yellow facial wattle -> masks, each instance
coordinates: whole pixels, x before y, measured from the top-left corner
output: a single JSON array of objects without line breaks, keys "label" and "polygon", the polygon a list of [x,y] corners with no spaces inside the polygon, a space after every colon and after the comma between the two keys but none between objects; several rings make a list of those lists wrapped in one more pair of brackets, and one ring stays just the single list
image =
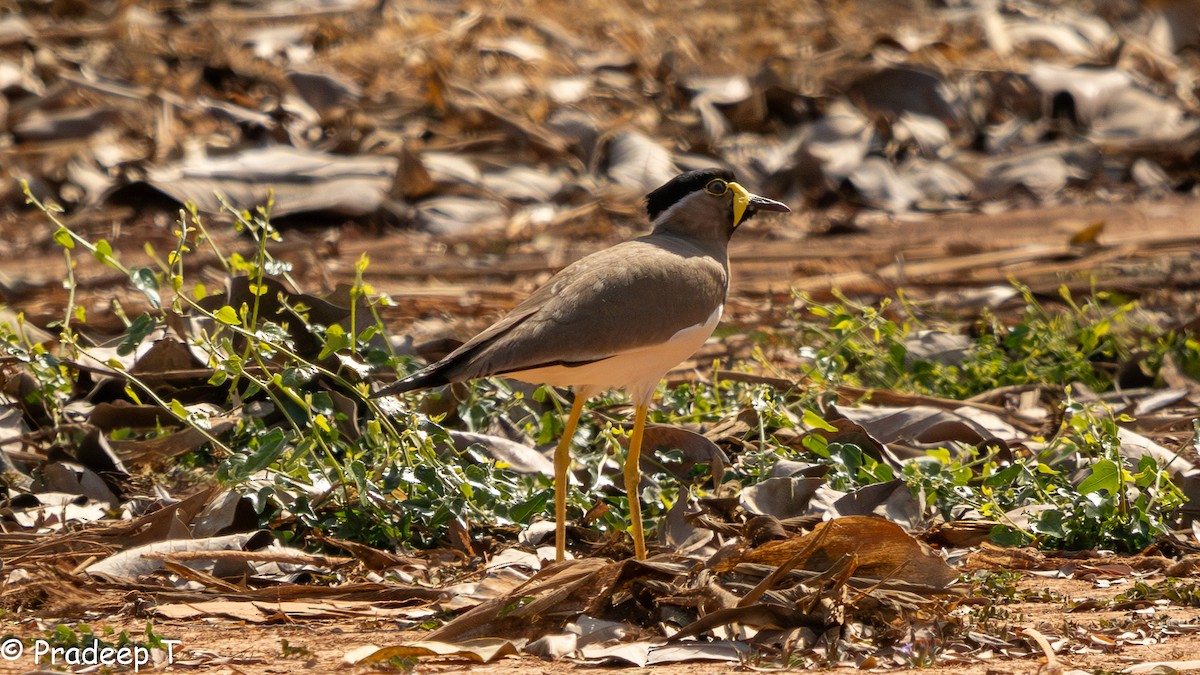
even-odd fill
[{"label": "yellow facial wattle", "polygon": [[728,187],[733,193],[733,224],[736,228],[741,222],[749,206],[751,199],[751,195],[746,189],[736,182],[729,182]]}]

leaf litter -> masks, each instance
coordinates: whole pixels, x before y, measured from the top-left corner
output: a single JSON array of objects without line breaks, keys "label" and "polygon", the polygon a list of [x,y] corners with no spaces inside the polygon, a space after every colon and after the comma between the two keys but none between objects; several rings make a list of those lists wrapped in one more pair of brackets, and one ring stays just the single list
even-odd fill
[{"label": "leaf litter", "polygon": [[[674,387],[732,380],[790,397],[800,387],[822,388],[801,348],[766,346],[770,367],[753,367],[751,332],[793,321],[811,305],[780,299],[793,287],[821,303],[844,293],[867,303],[896,294],[1015,323],[1013,278],[1041,299],[1100,289],[1138,299],[1194,335],[1195,184],[1190,171],[1198,111],[1191,82],[1197,42],[1185,2],[1093,12],[1027,3],[930,9],[924,15],[869,1],[820,10],[799,4],[745,19],[754,40],[698,39],[731,30],[719,11],[613,17],[598,7],[593,23],[540,6],[407,8],[356,3],[168,8],[74,6],[8,17],[0,71],[9,142],[4,174],[28,179],[34,194],[69,206],[73,228],[120,243],[169,248],[168,215],[187,199],[218,219],[273,199],[273,214],[299,226],[277,250],[291,271],[256,282],[221,272],[215,256],[188,261],[216,292],[199,301],[214,314],[172,317],[130,343],[126,323],[154,301],[118,287],[128,277],[81,259],[76,280],[88,311],[86,356],[63,361],[78,372],[58,420],[29,401],[38,376],[26,362],[5,358],[0,429],[6,496],[0,508],[4,608],[41,625],[72,616],[215,618],[273,625],[338,620],[412,629],[442,624],[404,643],[344,654],[351,663],[434,656],[489,661],[520,653],[592,663],[645,665],[700,660],[756,665],[965,666],[1058,652],[1066,662],[1157,643],[1196,644],[1195,526],[1156,539],[1139,558],[996,547],[984,540],[1000,525],[1038,526],[1051,539],[1069,515],[984,503],[939,513],[932,479],[915,495],[897,475],[936,458],[974,488],[988,480],[971,451],[986,450],[1005,471],[1062,437],[1063,393],[1133,415],[1110,435],[1110,455],[1081,453],[1041,464],[1091,496],[1123,492],[1118,459],[1134,468],[1154,457],[1184,493],[1183,513],[1196,513],[1198,464],[1187,442],[1196,411],[1194,369],[1165,355],[1154,379],[1134,354],[1106,364],[1119,387],[1096,394],[1086,382],[1056,381],[1057,390],[1005,385],[965,395],[842,382],[827,389],[819,420],[771,418],[758,403],[707,422],[647,429],[660,454],[652,469],[695,488],[677,494],[660,531],[669,553],[634,563],[613,530],[573,524],[572,536],[600,556],[547,565],[542,524],[489,534],[468,516],[455,519],[441,549],[411,551],[314,534],[327,548],[317,555],[278,538],[295,516],[280,510],[265,533],[256,492],[157,483],[144,477],[225,437],[247,418],[283,426],[292,413],[284,401],[249,400],[234,408],[213,390],[214,364],[240,354],[246,335],[221,344],[200,339],[221,329],[222,309],[252,303],[282,331],[281,342],[338,373],[357,369],[311,339],[313,326],[351,328],[363,307],[347,297],[354,259],[368,250],[389,293],[407,300],[384,314],[413,335],[400,347],[432,359],[439,339],[489,318],[569,259],[635,230],[640,196],[679,170],[720,160],[769,194],[807,208],[807,222],[773,232],[756,222],[734,244],[733,330],[671,376]],[[54,231],[7,186],[0,298],[22,313],[29,345],[56,342],[45,329],[66,304],[60,271],[45,264]],[[547,469],[543,443],[511,427],[476,429],[449,403],[447,444],[536,477]],[[968,329],[908,343],[909,369],[970,359]],[[1093,622],[1048,621],[1019,633],[1003,596],[1024,607],[1120,612]],[[760,483],[746,480],[767,438],[789,447],[831,449],[836,463],[779,459]],[[343,433],[356,434],[366,415],[338,385],[316,381]],[[1005,581],[1005,568],[1071,581],[1085,602],[1029,590],[1032,577]],[[246,466],[261,489],[282,475],[271,468],[288,447],[266,443]],[[166,404],[125,400],[131,374],[180,402],[189,426]],[[328,500],[333,481],[293,486],[304,500]],[[253,248],[229,229],[214,239],[249,258]],[[594,477],[601,492],[616,463],[608,459]],[[415,45],[402,59],[379,45]],[[871,484],[837,466],[873,472]],[[672,41],[647,40],[677,24]],[[620,404],[594,415],[622,419]]]}]

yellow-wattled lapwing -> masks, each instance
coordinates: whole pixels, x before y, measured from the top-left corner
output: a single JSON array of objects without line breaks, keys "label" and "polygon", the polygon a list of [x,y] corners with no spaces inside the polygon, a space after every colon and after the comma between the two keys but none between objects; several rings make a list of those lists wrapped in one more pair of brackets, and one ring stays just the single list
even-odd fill
[{"label": "yellow-wattled lapwing", "polygon": [[531,383],[574,387],[575,395],[565,430],[555,452],[556,560],[564,558],[566,497],[569,450],[585,400],[607,388],[626,388],[637,409],[624,470],[636,558],[646,558],[639,498],[639,458],[647,411],[657,385],[669,370],[692,355],[713,332],[721,316],[728,289],[728,243],[735,229],[759,210],[789,212],[785,204],[749,193],[727,170],[709,169],[683,173],[647,195],[646,208],[653,227],[652,233],[587,256],[561,270],[503,318],[441,360],[373,394],[378,397],[490,376],[505,376]]}]

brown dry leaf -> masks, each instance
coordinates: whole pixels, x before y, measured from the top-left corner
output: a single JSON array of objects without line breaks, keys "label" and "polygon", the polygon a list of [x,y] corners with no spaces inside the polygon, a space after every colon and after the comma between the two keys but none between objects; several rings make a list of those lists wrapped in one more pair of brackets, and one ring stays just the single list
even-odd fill
[{"label": "brown dry leaf", "polygon": [[808,514],[810,501],[819,488],[825,484],[825,478],[793,477],[773,477],[743,489],[738,497],[742,507],[752,514],[770,515],[782,519]]},{"label": "brown dry leaf", "polygon": [[605,663],[616,661],[628,663],[637,667],[645,667],[649,661],[649,655],[655,644],[645,641],[637,642],[621,642],[609,644],[597,644],[587,645],[579,650],[582,658],[591,661]]},{"label": "brown dry leaf", "polygon": [[501,464],[518,473],[554,476],[554,464],[544,455],[535,449],[502,437],[465,431],[449,430],[449,436],[457,448],[462,450],[472,446],[482,447],[487,454]]},{"label": "brown dry leaf", "polygon": [[[649,425],[644,429],[642,462],[644,470],[652,470],[651,464],[657,462],[664,468],[681,480],[689,476],[696,464],[707,464],[715,486],[719,486],[722,482],[729,459],[717,444],[704,435],[678,426]],[[664,462],[655,453],[672,450],[681,452],[684,458],[682,462]]]},{"label": "brown dry leaf", "polygon": [[1103,233],[1107,221],[1100,220],[1087,225],[1072,234],[1068,242],[1074,246],[1079,246],[1096,244],[1101,233]]},{"label": "brown dry leaf", "polygon": [[544,636],[532,641],[524,646],[523,653],[532,654],[544,659],[555,660],[562,658],[575,652],[578,646],[579,636],[573,633],[564,633]]},{"label": "brown dry leaf", "polygon": [[1135,461],[1145,456],[1153,457],[1156,461],[1177,479],[1194,482],[1200,482],[1200,467],[1186,458],[1180,453],[1174,452],[1138,433],[1123,427],[1117,429],[1121,455]]},{"label": "brown dry leaf", "polygon": [[1146,662],[1127,667],[1120,672],[1124,673],[1139,674],[1146,673],[1153,674],[1158,673],[1163,674],[1194,671],[1200,671],[1200,660],[1187,660],[1183,661],[1168,661]]},{"label": "brown dry leaf", "polygon": [[12,521],[24,529],[59,529],[69,522],[90,522],[106,517],[109,507],[106,503],[94,501],[83,495],[71,493],[44,492],[37,494],[19,494],[11,496],[0,506],[0,519]]},{"label": "brown dry leaf", "polygon": [[348,551],[361,561],[369,570],[381,571],[415,562],[415,559],[405,557],[384,551],[356,542],[330,537],[320,537],[321,541]]},{"label": "brown dry leaf", "polygon": [[890,481],[868,485],[844,494],[825,486],[819,489],[809,508],[810,513],[827,517],[875,515],[912,532],[922,529],[927,521],[923,504],[902,478]]},{"label": "brown dry leaf", "polygon": [[158,605],[148,610],[154,615],[173,620],[193,620],[211,618],[222,618],[257,623],[288,621],[373,618],[424,619],[432,613],[430,609],[417,607],[389,607],[382,603],[366,600],[358,601],[336,600],[267,602],[261,601],[216,601]]},{"label": "brown dry leaf", "polygon": [[84,496],[94,502],[107,504],[110,509],[118,508],[119,500],[117,496],[97,473],[79,463],[63,461],[53,461],[42,466],[40,480],[34,483],[34,488],[39,492],[61,493]]},{"label": "brown dry leaf", "polygon": [[897,525],[879,518],[860,516],[849,516],[821,523],[810,533],[792,538],[767,542],[722,562],[717,571],[729,570],[741,563],[781,565],[816,540],[820,542],[806,558],[796,563],[798,568],[822,572],[844,557],[856,556],[855,576],[902,581],[944,590],[958,575],[942,558]]},{"label": "brown dry leaf", "polygon": [[995,569],[1036,570],[1056,568],[1058,563],[1047,560],[1046,556],[1039,551],[1028,549],[1003,548],[984,541],[979,550],[968,555],[964,565],[964,570]]},{"label": "brown dry leaf", "polygon": [[801,626],[810,626],[817,630],[825,627],[822,618],[791,607],[786,607],[775,604],[756,603],[745,606],[719,609],[706,614],[673,635],[671,639],[677,641],[710,631],[714,628],[734,624],[750,627],[759,630],[777,630]]},{"label": "brown dry leaf", "polygon": [[682,642],[652,647],[645,665],[655,665],[701,661],[744,663],[751,650],[745,643],[733,641],[714,641],[710,642]]},{"label": "brown dry leaf", "polygon": [[36,110],[11,125],[11,131],[17,139],[24,142],[41,141],[56,141],[85,138],[100,131],[117,120],[117,111],[112,108],[103,107],[98,109],[76,109],[51,112]]},{"label": "brown dry leaf", "polygon": [[[430,639],[444,641],[501,634],[507,637],[532,638],[539,630],[539,621],[560,622],[584,612],[586,605],[593,600],[592,592],[616,575],[615,564],[597,559],[584,559],[556,564],[546,568],[507,595],[484,603],[430,634]],[[540,609],[546,609],[546,615],[534,614]]]},{"label": "brown dry leaf", "polygon": [[496,231],[507,221],[508,213],[500,203],[492,200],[457,196],[442,196],[423,200],[417,206],[417,221],[422,230],[441,236],[478,236],[482,233]]},{"label": "brown dry leaf", "polygon": [[178,426],[179,422],[169,410],[157,405],[136,405],[119,399],[110,403],[104,402],[97,404],[87,418],[90,423],[101,430],[108,431],[121,428],[150,429]]},{"label": "brown dry leaf", "polygon": [[681,554],[693,554],[700,550],[713,540],[715,533],[711,530],[698,527],[689,520],[687,511],[695,505],[694,500],[681,498],[673,504],[660,525],[660,540],[666,545]]},{"label": "brown dry leaf", "polygon": [[234,208],[251,209],[267,203],[273,192],[274,207],[271,214],[277,217],[304,212],[323,211],[348,215],[363,215],[375,212],[391,190],[400,164],[396,158],[371,156],[346,157],[282,146],[260,149],[248,149],[229,157],[203,157],[152,169],[147,176],[148,184],[180,202],[194,201],[203,212],[218,213],[221,207],[215,193],[223,195]]},{"label": "brown dry leaf", "polygon": [[517,653],[518,645],[508,639],[492,638],[478,638],[455,643],[430,640],[415,642],[405,645],[381,648],[365,656],[357,658],[353,663],[359,665],[385,662],[394,658],[416,658],[430,656],[449,656],[464,657],[477,662],[488,663],[504,656]]},{"label": "brown dry leaf", "polygon": [[247,546],[261,547],[272,537],[266,531],[253,532],[201,539],[168,540],[154,542],[126,549],[87,567],[84,572],[90,575],[114,580],[135,579],[154,571],[162,566],[161,561],[146,558],[143,554],[150,553],[170,553],[186,551],[202,551],[237,550]]},{"label": "brown dry leaf", "polygon": [[[209,436],[192,427],[188,427],[177,432],[144,440],[114,440],[109,442],[117,456],[124,462],[134,466],[146,464],[159,465],[175,457],[197,449],[209,441]],[[209,434],[218,437],[236,425],[236,420],[226,419],[210,425]]]},{"label": "brown dry leaf", "polygon": [[636,194],[641,195],[663,184],[679,173],[671,152],[653,139],[637,131],[626,131],[617,134],[610,138],[605,146],[606,156],[605,173],[614,183]]},{"label": "brown dry leaf", "polygon": [[895,213],[908,211],[922,198],[922,194],[903,176],[897,171],[893,164],[880,157],[868,156],[863,159],[848,176],[848,180],[858,193],[859,198],[868,206],[884,211]]},{"label": "brown dry leaf", "polygon": [[962,412],[942,410],[933,407],[920,405],[904,407],[864,406],[847,407],[838,405],[835,410],[850,420],[858,424],[878,442],[890,446],[894,444],[903,448],[905,458],[921,456],[923,450],[944,447],[955,442],[976,446],[998,440],[1012,440],[1018,438],[1016,430],[994,416],[986,417],[987,425],[973,418],[980,414],[976,411],[969,412],[964,408]]}]

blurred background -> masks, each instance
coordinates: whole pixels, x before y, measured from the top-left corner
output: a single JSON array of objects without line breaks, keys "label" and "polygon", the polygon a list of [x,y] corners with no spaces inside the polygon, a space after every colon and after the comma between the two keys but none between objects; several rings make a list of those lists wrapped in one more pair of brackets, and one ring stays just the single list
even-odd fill
[{"label": "blurred background", "polygon": [[[63,304],[61,257],[45,215],[28,208],[17,179],[27,180],[34,196],[61,205],[72,230],[136,256],[145,243],[168,251],[179,206],[189,200],[220,225],[219,192],[235,208],[252,208],[274,194],[273,220],[287,232],[278,253],[313,290],[353,279],[353,261],[367,251],[375,287],[409,299],[393,313],[422,332],[419,321],[451,312],[493,318],[552,271],[587,252],[646,230],[640,198],[681,170],[717,164],[731,166],[745,185],[793,205],[793,215],[750,222],[734,250],[738,297],[873,285],[878,268],[927,255],[928,236],[939,232],[938,258],[954,258],[1047,237],[1084,245],[1109,233],[1196,227],[1190,200],[1197,188],[1200,2],[805,1],[723,2],[404,2],[344,0],[241,2],[32,0],[5,3],[0,25],[0,298],[50,320]],[[101,309],[120,278],[84,264],[78,275]],[[231,228],[215,227],[214,236],[240,241]]]}]

